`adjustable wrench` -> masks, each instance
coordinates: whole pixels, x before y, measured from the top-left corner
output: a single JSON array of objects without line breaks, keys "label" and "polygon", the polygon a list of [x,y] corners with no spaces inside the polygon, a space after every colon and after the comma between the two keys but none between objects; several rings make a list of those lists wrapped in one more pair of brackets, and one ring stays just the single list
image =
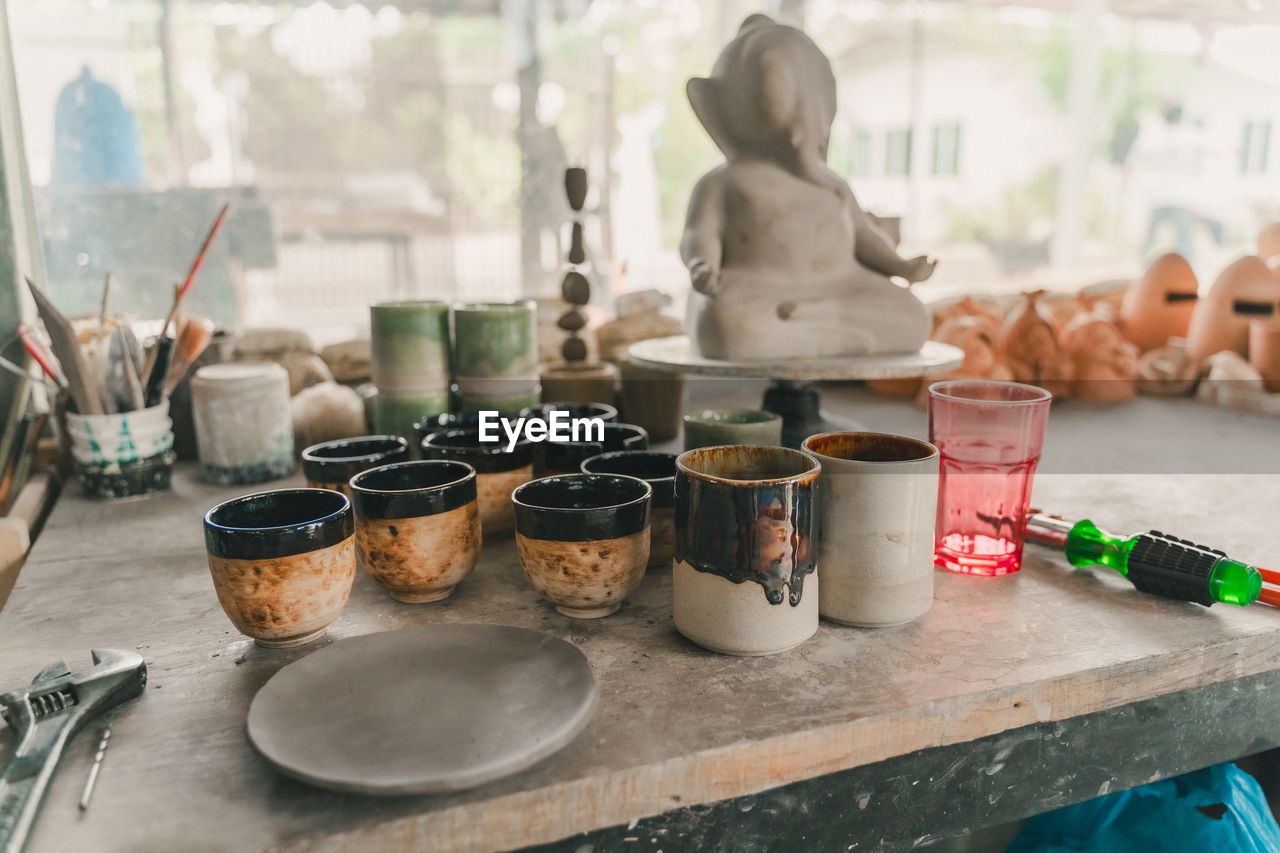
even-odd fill
[{"label": "adjustable wrench", "polygon": [[72,737],[95,716],[142,693],[147,679],[146,664],[141,656],[131,651],[92,650],[93,667],[83,672],[71,672],[65,662],[60,661],[47,667],[36,676],[30,687],[0,694],[0,716],[19,733],[17,746],[0,779],[0,853],[19,853],[33,824],[46,788],[55,770],[63,749]]}]

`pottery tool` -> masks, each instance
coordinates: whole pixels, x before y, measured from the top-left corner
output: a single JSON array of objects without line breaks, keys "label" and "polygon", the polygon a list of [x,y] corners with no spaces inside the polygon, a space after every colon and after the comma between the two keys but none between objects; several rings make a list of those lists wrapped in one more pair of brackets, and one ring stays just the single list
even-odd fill
[{"label": "pottery tool", "polygon": [[[1245,606],[1261,598],[1263,577],[1270,573],[1280,584],[1280,573],[1268,572],[1230,558],[1223,552],[1155,531],[1124,536],[1106,532],[1087,519],[1073,523],[1036,511],[1027,521],[1026,535],[1029,540],[1063,549],[1068,561],[1076,567],[1102,565],[1115,569],[1139,590],[1171,599],[1194,602],[1207,606],[1217,602]],[[1261,599],[1266,603],[1280,601],[1280,592]]]},{"label": "pottery tool", "polygon": [[36,336],[33,330],[25,326],[20,326],[18,330],[24,349],[58,387],[65,390],[68,386],[68,381],[55,357]]},{"label": "pottery tool", "polygon": [[170,396],[191,365],[205,351],[212,339],[214,328],[212,322],[202,317],[190,316],[183,323],[178,335],[166,381],[163,387],[163,397]]},{"label": "pottery tool", "polygon": [[144,408],[144,396],[133,355],[133,348],[130,343],[125,327],[117,325],[113,328],[107,353],[107,366],[104,384],[104,393],[114,404],[117,411],[124,412],[139,410]]},{"label": "pottery tool", "polygon": [[58,661],[39,672],[29,687],[0,694],[0,716],[19,733],[17,744],[0,778],[0,853],[19,853],[36,818],[42,799],[65,747],[74,735],[96,716],[142,693],[147,679],[147,667],[142,657],[133,651],[92,650],[93,667],[73,673],[64,661]]},{"label": "pottery tool", "polygon": [[[175,323],[180,306],[189,291],[211,245],[221,227],[231,204],[226,202],[219,212],[193,262],[183,283],[176,293],[172,307],[162,326],[159,341],[163,341],[167,337],[170,327]],[[152,374],[159,373],[160,380],[153,380],[163,384],[164,376],[167,376],[168,364],[159,370],[157,362],[162,354],[157,344],[142,374],[147,377],[148,388],[153,383]]]},{"label": "pottery tool", "polygon": [[69,320],[58,310],[44,293],[28,277],[26,281],[48,333],[53,351],[56,355],[66,377],[70,394],[80,414],[103,414],[98,392],[91,382],[76,334]]},{"label": "pottery tool", "polygon": [[108,271],[105,276],[101,300],[98,326],[101,327],[106,324],[108,301],[111,282],[111,273]]},{"label": "pottery tool", "polygon": [[95,787],[111,734],[111,729],[108,724],[104,729],[100,740],[78,804],[80,810],[84,812],[88,809]]}]

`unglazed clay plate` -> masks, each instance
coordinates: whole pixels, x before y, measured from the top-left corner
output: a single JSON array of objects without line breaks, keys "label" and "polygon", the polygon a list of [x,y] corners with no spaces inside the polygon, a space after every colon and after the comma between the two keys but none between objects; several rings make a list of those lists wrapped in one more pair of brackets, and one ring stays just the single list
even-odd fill
[{"label": "unglazed clay plate", "polygon": [[282,772],[301,781],[336,790],[388,795],[456,791],[475,787],[522,771],[568,745],[586,726],[596,706],[597,689],[591,669],[583,653],[568,642],[532,630],[484,624],[437,624],[362,636],[338,642],[281,669],[256,695],[248,713],[248,737],[259,752]]}]

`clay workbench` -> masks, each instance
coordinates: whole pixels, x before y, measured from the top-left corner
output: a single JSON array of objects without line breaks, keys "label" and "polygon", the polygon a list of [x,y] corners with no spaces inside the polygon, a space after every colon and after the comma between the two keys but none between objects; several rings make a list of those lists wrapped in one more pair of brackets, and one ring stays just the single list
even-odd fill
[{"label": "clay workbench", "polygon": [[[896,848],[1052,808],[1280,744],[1280,611],[1171,603],[1137,593],[1116,575],[1069,570],[1052,553],[1032,547],[1022,573],[996,581],[938,574],[935,606],[918,624],[881,632],[822,625],[813,639],[792,653],[752,660],[718,656],[684,642],[671,625],[670,572],[653,571],[619,614],[593,622],[567,620],[537,598],[522,576],[511,539],[487,542],[480,566],[452,599],[435,605],[399,605],[360,574],[348,607],[321,642],[436,621],[479,621],[530,627],[568,639],[585,650],[602,691],[597,717],[573,745],[528,772],[469,793],[384,800],[328,793],[286,780],[256,755],[243,735],[246,710],[255,691],[280,667],[320,647],[268,651],[237,635],[217,605],[206,566],[200,520],[206,508],[238,491],[205,486],[182,467],[170,495],[128,503],[89,503],[69,489],[56,508],[0,618],[0,689],[22,684],[58,656],[87,665],[89,647],[135,648],[147,659],[152,677],[144,696],[112,714],[113,736],[91,809],[83,818],[75,808],[100,724],[74,740],[46,800],[28,850],[241,850],[262,848],[487,850],[546,844],[565,850]],[[1178,401],[1141,400],[1126,409],[1068,403],[1055,408],[1035,502],[1068,516],[1087,514],[1118,531],[1158,526],[1263,565],[1280,565],[1276,529],[1280,492],[1275,422]],[[924,416],[909,406],[842,389],[827,400],[856,406],[860,420],[875,427],[922,434]],[[12,751],[13,736],[0,732],[0,762]]]}]

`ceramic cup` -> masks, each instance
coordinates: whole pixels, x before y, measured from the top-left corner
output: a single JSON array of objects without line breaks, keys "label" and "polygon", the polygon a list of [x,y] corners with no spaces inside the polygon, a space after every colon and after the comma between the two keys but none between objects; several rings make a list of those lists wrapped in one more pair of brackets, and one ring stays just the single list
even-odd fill
[{"label": "ceramic cup", "polygon": [[603,441],[605,452],[647,450],[649,445],[649,436],[646,430],[637,425],[622,423],[604,423],[603,428]]},{"label": "ceramic cup", "polygon": [[546,402],[536,406],[529,407],[520,411],[520,417],[528,417],[534,415],[546,419],[551,411],[565,411],[573,418],[599,418],[606,422],[618,422],[618,413],[616,407],[604,403],[592,402],[582,403],[560,402]]},{"label": "ceramic cup", "polygon": [[816,566],[817,527],[816,502],[820,464],[809,454],[788,448],[735,445],[690,450],[678,456],[675,486],[675,536],[673,578],[673,611],[676,630],[698,645],[725,654],[753,656],[782,652],[807,640],[817,630],[819,593]]},{"label": "ceramic cup", "polygon": [[491,443],[479,441],[479,429],[460,429],[435,433],[424,439],[421,449],[425,459],[439,459],[464,462],[472,466],[477,474],[476,484],[481,525],[484,536],[488,537],[511,530],[514,526],[515,516],[511,501],[512,490],[533,478],[534,443],[522,439],[507,453],[505,440]]},{"label": "ceramic cup", "polygon": [[598,618],[612,614],[642,581],[649,556],[649,514],[651,487],[641,479],[613,475],[573,474],[538,479],[517,488],[511,497],[516,513],[516,539],[522,567],[533,588],[562,614],[575,618]]},{"label": "ceramic cup", "polygon": [[705,409],[684,416],[684,450],[723,445],[755,445],[773,446],[781,444],[782,420],[776,413],[747,409]]},{"label": "ceramic cup", "polygon": [[66,412],[66,427],[77,477],[86,495],[95,498],[115,498],[148,494],[169,489],[174,460],[172,422],[169,416],[169,400],[164,400],[161,404],[147,409],[117,414],[85,415]]},{"label": "ceramic cup", "polygon": [[286,489],[241,496],[213,507],[204,517],[205,540],[211,574],[219,603],[235,627],[263,647],[297,646],[318,639],[347,604],[356,568],[351,504],[345,494],[321,489]]},{"label": "ceramic cup", "polygon": [[801,446],[821,462],[818,560],[822,577],[819,607],[821,616],[840,623],[863,627],[886,627],[910,622],[928,612],[933,600],[933,550],[938,488],[939,454],[934,445],[902,436],[858,432],[835,432],[808,437]]},{"label": "ceramic cup", "polygon": [[303,472],[309,487],[330,489],[350,495],[348,484],[351,478],[363,471],[376,467],[408,460],[408,443],[403,437],[392,435],[380,435],[330,441],[308,446],[301,454]]},{"label": "ceramic cup", "polygon": [[458,429],[479,428],[479,415],[472,413],[445,412],[440,414],[434,414],[423,417],[413,424],[414,442],[413,446],[420,451],[423,442],[427,436],[435,433]]},{"label": "ceramic cup", "polygon": [[351,498],[356,520],[355,529],[356,552],[361,566],[377,584],[388,590],[395,600],[407,603],[423,603],[446,599],[475,567],[481,547],[481,527],[475,469],[463,462],[434,460],[397,463],[378,467],[356,474],[351,481]]},{"label": "ceramic cup", "polygon": [[585,460],[581,467],[583,473],[610,474],[636,477],[649,483],[652,489],[650,520],[651,524],[649,568],[671,566],[674,535],[674,510],[675,454],[645,451],[621,451],[602,454]]}]

